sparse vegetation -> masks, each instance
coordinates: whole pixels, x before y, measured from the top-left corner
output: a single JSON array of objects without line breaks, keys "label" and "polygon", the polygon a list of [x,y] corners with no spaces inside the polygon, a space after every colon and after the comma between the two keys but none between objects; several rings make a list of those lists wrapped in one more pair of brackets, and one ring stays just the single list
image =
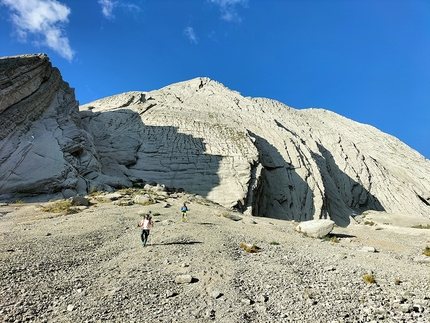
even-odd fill
[{"label": "sparse vegetation", "polygon": [[122,194],[126,194],[130,195],[134,193],[135,191],[135,189],[133,188],[123,188],[125,189],[121,189],[118,191]]},{"label": "sparse vegetation", "polygon": [[149,201],[146,201],[142,203],[135,203],[143,206],[147,206],[155,204],[156,203],[152,200],[147,200]]},{"label": "sparse vegetation", "polygon": [[304,293],[304,297],[308,299],[312,299],[314,298],[314,294],[312,292],[309,288],[305,288]]},{"label": "sparse vegetation", "polygon": [[419,224],[421,225],[415,225],[410,228],[423,229],[430,229],[430,224],[425,225]]},{"label": "sparse vegetation", "polygon": [[245,243],[242,242],[240,245],[240,247],[244,249],[246,252],[251,253],[258,253],[260,249],[260,248],[255,245],[256,244],[249,245]]},{"label": "sparse vegetation", "polygon": [[366,283],[371,284],[376,283],[375,276],[371,274],[365,274],[363,277],[363,279]]},{"label": "sparse vegetation", "polygon": [[400,285],[401,282],[403,282],[399,279],[397,277],[394,281],[395,285]]},{"label": "sparse vegetation", "polygon": [[275,241],[272,241],[268,244],[273,245],[279,245],[281,244]]},{"label": "sparse vegetation", "polygon": [[41,208],[41,211],[45,212],[56,213],[62,213],[71,214],[79,212],[73,207],[73,206],[71,202],[67,200],[59,200],[50,205]]},{"label": "sparse vegetation", "polygon": [[372,226],[376,224],[372,221],[365,221],[364,224],[367,225]]},{"label": "sparse vegetation", "polygon": [[92,189],[91,187],[90,193],[88,195],[92,197],[99,194],[100,193],[97,188],[93,187]]},{"label": "sparse vegetation", "polygon": [[430,246],[426,246],[422,253],[423,254],[426,256],[429,256],[430,258]]},{"label": "sparse vegetation", "polygon": [[18,204],[23,204],[25,203],[21,200],[16,200],[15,203]]},{"label": "sparse vegetation", "polygon": [[101,203],[106,203],[111,201],[107,199],[106,199],[101,196],[98,196],[94,199],[97,199],[95,200]]},{"label": "sparse vegetation", "polygon": [[330,234],[322,238],[325,241],[336,243],[339,243],[339,239],[334,235],[330,235]]}]

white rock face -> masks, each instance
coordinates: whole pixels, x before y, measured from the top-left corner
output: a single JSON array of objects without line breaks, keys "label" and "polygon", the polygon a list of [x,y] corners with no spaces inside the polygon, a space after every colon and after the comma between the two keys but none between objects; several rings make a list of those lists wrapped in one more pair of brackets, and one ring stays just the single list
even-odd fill
[{"label": "white rock face", "polygon": [[52,68],[46,56],[32,56],[0,59],[0,68],[7,70],[0,79],[0,95],[2,99],[0,125],[0,200],[7,200],[43,194],[70,196],[74,193],[84,194],[94,189],[112,191],[118,188],[155,183],[195,193],[218,203],[253,215],[300,221],[316,219],[331,219],[340,225],[348,225],[351,214],[369,210],[378,210],[418,217],[430,217],[430,161],[395,138],[367,125],[363,125],[323,109],[296,110],[276,101],[267,99],[243,97],[240,93],[228,89],[218,82],[205,78],[198,78],[149,92],[129,92],[106,98],[81,106],[79,112],[72,90],[61,79],[58,70]]}]

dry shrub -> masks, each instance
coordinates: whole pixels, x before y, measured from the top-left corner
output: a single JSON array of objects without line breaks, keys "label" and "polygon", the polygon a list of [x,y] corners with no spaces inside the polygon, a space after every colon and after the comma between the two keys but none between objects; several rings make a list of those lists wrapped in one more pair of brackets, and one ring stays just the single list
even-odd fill
[{"label": "dry shrub", "polygon": [[329,235],[331,234],[328,235],[320,239],[324,239],[322,240],[335,243],[339,243],[339,238],[338,240],[337,236],[333,235]]},{"label": "dry shrub", "polygon": [[244,249],[246,252],[251,253],[258,253],[260,248],[255,245],[256,244],[249,245],[243,242],[240,245],[240,247]]},{"label": "dry shrub", "polygon": [[366,274],[363,276],[363,280],[367,283],[369,284],[376,283],[376,281],[374,275],[370,274]]},{"label": "dry shrub", "polygon": [[401,282],[403,282],[399,279],[397,277],[394,281],[395,285],[400,285]]},{"label": "dry shrub", "polygon": [[67,214],[71,214],[79,212],[73,207],[73,206],[71,202],[67,200],[59,200],[50,205],[41,208],[41,211],[45,212],[56,213],[61,213],[63,212]]},{"label": "dry shrub", "polygon": [[421,225],[416,225],[412,226],[412,228],[421,229],[430,229],[430,224],[425,225],[419,224]]},{"label": "dry shrub", "polygon": [[430,257],[430,247],[429,246],[425,246],[427,247],[423,250],[422,254],[423,254]]},{"label": "dry shrub", "polygon": [[143,206],[147,206],[155,204],[156,203],[152,200],[148,200],[148,201],[141,203],[136,203]]},{"label": "dry shrub", "polygon": [[135,190],[132,188],[123,188],[125,189],[121,189],[118,191],[122,194],[126,194],[130,195],[134,193]]}]

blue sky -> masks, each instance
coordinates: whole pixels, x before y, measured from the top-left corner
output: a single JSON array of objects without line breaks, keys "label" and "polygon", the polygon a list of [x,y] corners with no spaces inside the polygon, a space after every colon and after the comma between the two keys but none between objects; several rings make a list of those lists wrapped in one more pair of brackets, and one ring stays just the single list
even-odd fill
[{"label": "blue sky", "polygon": [[77,99],[82,104],[104,97],[128,91],[151,91],[176,82],[203,76],[216,80],[246,96],[272,98],[295,108],[320,107],[333,111],[356,121],[372,125],[398,138],[430,159],[430,0],[56,0],[0,0],[0,56],[43,52],[48,54],[54,66],[59,68],[63,77],[75,90]]}]

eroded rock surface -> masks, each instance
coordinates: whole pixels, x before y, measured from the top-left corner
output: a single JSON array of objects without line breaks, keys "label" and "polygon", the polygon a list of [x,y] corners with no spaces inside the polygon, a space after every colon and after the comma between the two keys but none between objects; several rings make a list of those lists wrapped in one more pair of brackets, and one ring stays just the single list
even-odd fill
[{"label": "eroded rock surface", "polygon": [[31,195],[51,195],[68,197],[96,190],[112,191],[119,188],[156,183],[198,194],[222,205],[254,215],[301,221],[330,218],[340,225],[348,225],[351,214],[369,210],[384,211],[418,217],[430,217],[430,161],[395,138],[367,125],[358,123],[323,109],[294,109],[279,102],[267,99],[245,97],[215,81],[205,78],[198,78],[149,92],[127,92],[80,106],[80,112],[72,90],[44,55],[2,58],[0,66],[5,72],[0,79],[1,114],[0,147],[0,200],[7,200],[27,197]]}]

